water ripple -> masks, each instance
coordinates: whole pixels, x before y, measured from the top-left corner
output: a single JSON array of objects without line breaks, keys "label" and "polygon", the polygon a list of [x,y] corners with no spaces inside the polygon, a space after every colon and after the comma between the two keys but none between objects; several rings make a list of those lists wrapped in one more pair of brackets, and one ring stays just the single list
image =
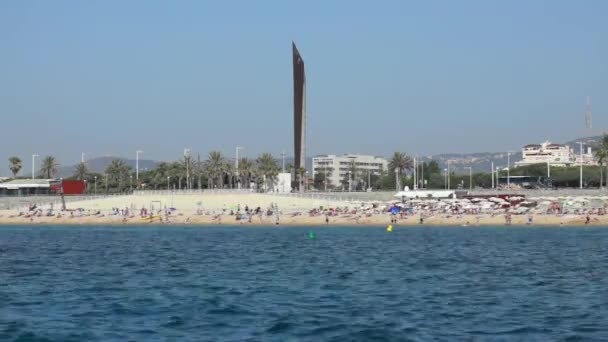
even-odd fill
[{"label": "water ripple", "polygon": [[255,341],[496,341],[595,341],[608,340],[608,258],[608,231],[604,228],[418,228],[396,229],[390,235],[381,227],[352,228],[326,227],[315,229],[317,238],[312,240],[305,235],[311,228],[175,227],[35,227],[0,227],[0,341],[138,341],[161,340],[198,341],[202,340]]}]

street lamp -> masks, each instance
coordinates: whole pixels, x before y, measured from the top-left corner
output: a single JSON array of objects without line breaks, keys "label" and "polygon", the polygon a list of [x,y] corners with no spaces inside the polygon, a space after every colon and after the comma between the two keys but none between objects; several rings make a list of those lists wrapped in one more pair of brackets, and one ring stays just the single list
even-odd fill
[{"label": "street lamp", "polygon": [[136,153],[136,182],[140,181],[139,180],[139,154],[144,152],[140,150],[137,150]]},{"label": "street lamp", "polygon": [[[188,148],[186,148],[184,149],[184,153],[186,168],[186,189],[189,189],[189,166],[190,160],[189,162],[190,151],[192,151]],[[181,182],[180,183],[181,185]]]},{"label": "street lamp", "polygon": [[580,189],[584,188],[583,187],[583,145],[585,145],[585,143],[583,142],[575,142],[580,145],[580,178],[579,176]]},{"label": "street lamp", "polygon": [[95,175],[94,178],[95,182],[94,189],[95,196],[97,192],[97,175]]},{"label": "street lamp", "polygon": [[169,192],[170,188],[170,176],[167,176],[167,189]]},{"label": "street lamp", "polygon": [[32,157],[32,179],[35,179],[35,158],[40,156],[37,154],[33,154]]},{"label": "street lamp", "polygon": [[464,167],[465,169],[469,169],[469,174],[470,178],[469,183],[469,189],[472,190],[472,167]]},{"label": "street lamp", "polygon": [[400,191],[399,173],[399,168],[395,168],[394,173],[395,171],[396,185],[396,191]]},{"label": "street lamp", "polygon": [[447,181],[447,189],[450,190],[450,164],[451,160],[447,160],[447,175],[446,173]]},{"label": "street lamp", "polygon": [[507,189],[510,189],[510,152],[507,152],[507,159],[508,163],[507,168]]},{"label": "street lamp", "polygon": [[128,176],[130,177],[130,189],[131,193],[133,190],[132,183],[132,179],[133,179],[132,175]]},{"label": "street lamp", "polygon": [[352,182],[351,171],[348,171],[348,178],[349,192],[351,192],[352,184]]},{"label": "street lamp", "polygon": [[494,181],[494,163],[492,160],[491,165],[491,187],[493,190],[495,186]]},{"label": "street lamp", "polygon": [[446,168],[444,168],[444,189],[447,189],[447,179],[448,179],[447,175],[448,169]]},{"label": "street lamp", "polygon": [[414,168],[413,175],[414,180],[413,185],[413,189],[416,190],[417,190],[417,185],[418,187],[417,180],[417,161],[415,156],[413,159],[413,164]]},{"label": "street lamp", "polygon": [[238,154],[239,150],[244,149],[243,147],[237,146],[236,149],[235,168],[235,174],[237,182],[237,188],[240,189],[241,185],[239,179],[239,156]]}]

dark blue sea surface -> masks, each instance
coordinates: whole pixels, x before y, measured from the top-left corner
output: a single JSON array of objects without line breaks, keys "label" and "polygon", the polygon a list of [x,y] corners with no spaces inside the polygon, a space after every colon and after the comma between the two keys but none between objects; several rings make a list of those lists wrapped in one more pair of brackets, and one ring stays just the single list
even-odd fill
[{"label": "dark blue sea surface", "polygon": [[390,233],[382,227],[185,227],[169,226],[115,227],[93,226],[0,226],[0,341],[564,341],[608,341],[608,229],[580,227],[520,227],[472,228],[436,227],[396,228]]}]

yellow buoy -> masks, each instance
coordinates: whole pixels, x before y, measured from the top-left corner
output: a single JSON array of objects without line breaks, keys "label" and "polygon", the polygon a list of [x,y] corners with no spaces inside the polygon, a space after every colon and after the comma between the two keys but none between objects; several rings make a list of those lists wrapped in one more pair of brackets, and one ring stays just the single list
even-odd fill
[{"label": "yellow buoy", "polygon": [[393,227],[394,226],[390,225],[389,226],[388,225],[386,229],[388,232],[392,232]]}]

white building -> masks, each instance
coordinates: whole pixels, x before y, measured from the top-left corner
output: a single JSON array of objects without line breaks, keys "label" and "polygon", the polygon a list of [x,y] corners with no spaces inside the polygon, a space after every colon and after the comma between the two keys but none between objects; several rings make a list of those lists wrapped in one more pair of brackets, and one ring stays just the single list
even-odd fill
[{"label": "white building", "polygon": [[341,182],[353,168],[353,162],[358,175],[352,175],[353,180],[352,187],[355,188],[357,179],[363,179],[367,182],[368,174],[373,174],[378,175],[388,168],[388,161],[381,157],[366,155],[345,154],[341,156],[333,155],[325,155],[313,157],[312,161],[313,177],[319,173],[327,175],[328,184],[327,185],[328,188],[342,188]]},{"label": "white building", "polygon": [[[581,161],[581,157],[580,153],[571,148],[567,145],[558,144],[554,144],[547,141],[541,144],[529,144],[522,147],[522,160],[515,162],[515,167],[536,164],[549,164],[553,166],[563,166],[580,165]],[[589,146],[584,154],[582,154],[582,161],[583,165],[595,165],[596,163],[591,149]]]},{"label": "white building", "polygon": [[279,173],[277,179],[276,184],[273,185],[274,191],[282,193],[288,193],[292,191],[291,184],[291,173]]}]

